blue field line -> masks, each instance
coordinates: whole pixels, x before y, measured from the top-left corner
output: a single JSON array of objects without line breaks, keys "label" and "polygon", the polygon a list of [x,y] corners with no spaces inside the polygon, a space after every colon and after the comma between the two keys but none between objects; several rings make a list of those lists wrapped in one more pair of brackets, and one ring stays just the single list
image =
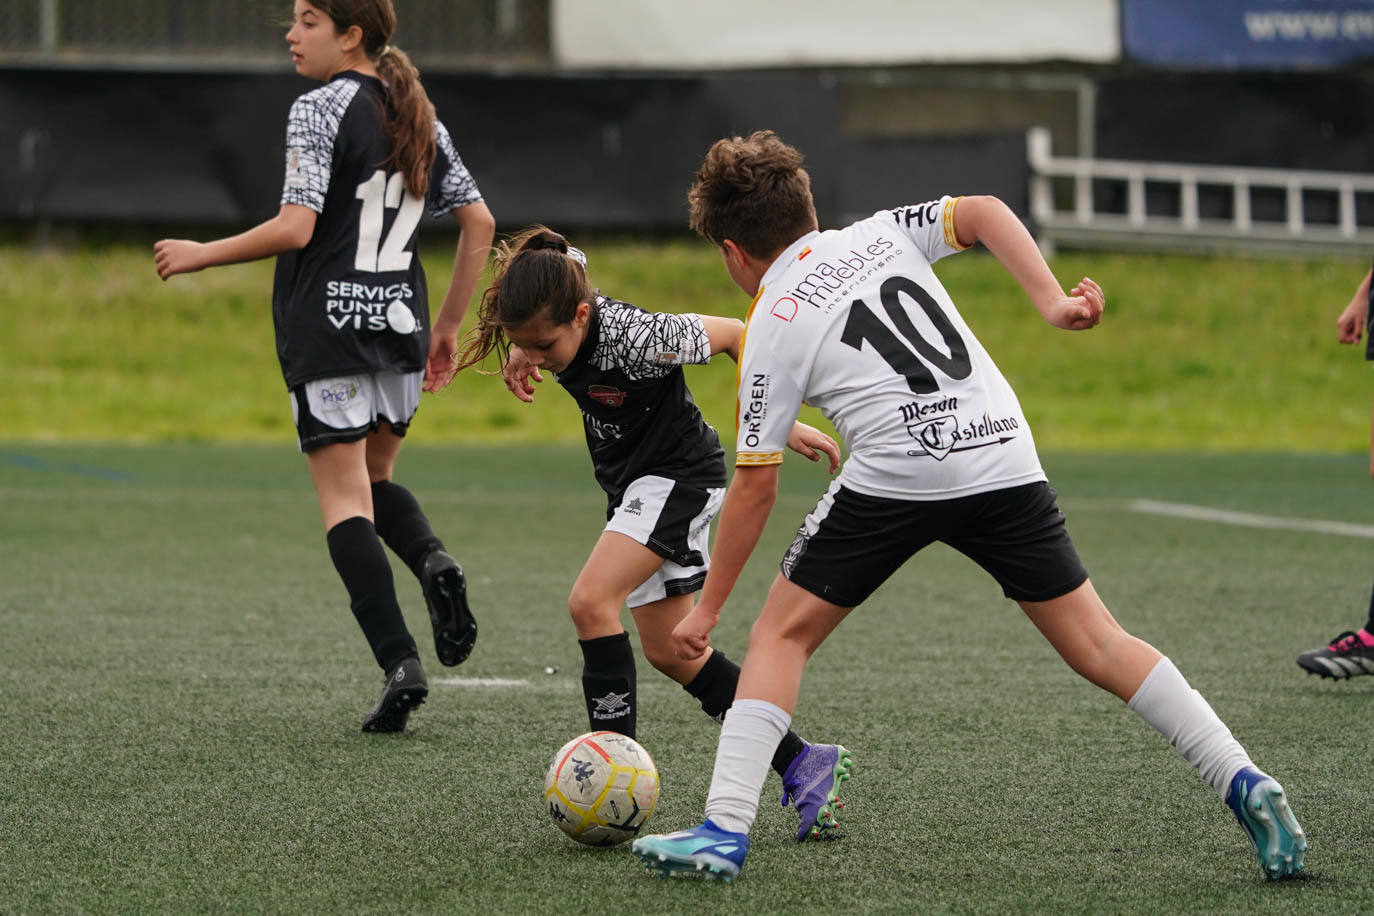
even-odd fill
[{"label": "blue field line", "polygon": [[41,472],[73,475],[112,481],[134,481],[138,475],[114,469],[91,466],[62,461],[53,461],[18,452],[0,451],[0,463]]}]

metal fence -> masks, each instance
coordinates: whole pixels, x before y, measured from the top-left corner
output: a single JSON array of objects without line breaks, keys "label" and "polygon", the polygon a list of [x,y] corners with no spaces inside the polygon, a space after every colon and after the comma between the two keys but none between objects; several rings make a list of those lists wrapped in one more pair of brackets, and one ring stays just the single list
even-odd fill
[{"label": "metal fence", "polygon": [[1030,211],[1042,248],[1061,244],[1096,247],[1300,253],[1366,253],[1374,244],[1374,174],[1052,156],[1050,132],[1037,126],[1027,133],[1027,156],[1031,171]]},{"label": "metal fence", "polygon": [[[123,66],[137,67],[164,66],[181,68],[232,65],[285,66],[283,37],[291,16],[291,0],[27,0],[0,0],[0,65]],[[396,0],[398,27],[393,41],[427,69],[502,66],[541,66],[549,63],[549,0]]]}]

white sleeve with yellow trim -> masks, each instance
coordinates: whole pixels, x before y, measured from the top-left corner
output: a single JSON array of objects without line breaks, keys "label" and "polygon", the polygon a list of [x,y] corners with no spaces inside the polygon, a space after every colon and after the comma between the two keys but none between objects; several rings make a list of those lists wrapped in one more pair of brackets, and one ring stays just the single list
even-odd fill
[{"label": "white sleeve with yellow trim", "polygon": [[795,383],[781,346],[785,341],[774,336],[777,329],[786,326],[778,322],[750,322],[747,327],[739,368],[737,415],[736,467],[775,465],[783,463],[785,448],[805,394]]},{"label": "white sleeve with yellow trim", "polygon": [[961,197],[951,197],[947,195],[933,201],[895,208],[889,212],[902,232],[913,241],[928,261],[933,263],[944,257],[968,249],[958,242],[955,230],[955,212]]}]

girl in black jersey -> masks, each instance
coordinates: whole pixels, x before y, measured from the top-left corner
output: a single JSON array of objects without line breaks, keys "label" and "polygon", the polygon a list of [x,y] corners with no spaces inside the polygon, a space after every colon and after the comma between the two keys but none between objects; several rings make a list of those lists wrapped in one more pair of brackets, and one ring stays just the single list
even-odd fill
[{"label": "girl in black jersey", "polygon": [[[351,608],[386,676],[383,694],[363,722],[364,731],[397,733],[428,692],[416,645],[404,622],[381,541],[386,541],[420,579],[433,627],[437,656],[446,666],[461,663],[473,647],[477,628],[467,605],[463,572],[436,537],[412,493],[391,481],[394,463],[422,389],[439,390],[452,376],[459,326],[484,265],[494,231],[493,219],[434,111],[407,55],[387,44],[396,24],[391,0],[296,0],[288,41],[297,72],[326,84],[296,99],[288,119],[285,184],[279,214],[244,233],[204,244],[172,238],[155,243],[155,262],[160,277],[277,255],[273,309],[277,348],[300,439],[319,498],[331,557],[349,593]],[[426,208],[436,217],[453,212],[461,229],[452,278],[431,334],[425,279],[416,250],[416,227]]]},{"label": "girl in black jersey", "polygon": [[[676,655],[670,639],[673,628],[690,610],[707,572],[710,522],[718,510],[726,481],[725,457],[716,433],[703,419],[684,382],[682,364],[703,364],[720,351],[738,360],[743,325],[739,320],[705,315],[651,313],[599,294],[587,281],[584,256],[557,233],[536,226],[498,248],[494,284],[486,291],[475,335],[458,361],[459,369],[480,362],[493,351],[506,351],[504,374],[510,391],[529,402],[541,369],[549,369],[580,406],[595,475],[608,497],[608,522],[571,590],[569,607],[584,657],[583,684],[589,726],[635,736],[637,709],[634,653],[619,612],[629,605],[647,661],[687,689],[709,716],[721,721],[732,702],[740,669],[718,650],[687,662]],[[772,766],[784,779],[784,804],[793,800],[801,818],[799,840],[834,825],[818,823],[809,759],[849,754],[835,745],[810,745],[790,731],[773,754]],[[834,439],[804,424],[796,423],[788,446],[814,461],[827,454],[832,474],[840,460]]]}]

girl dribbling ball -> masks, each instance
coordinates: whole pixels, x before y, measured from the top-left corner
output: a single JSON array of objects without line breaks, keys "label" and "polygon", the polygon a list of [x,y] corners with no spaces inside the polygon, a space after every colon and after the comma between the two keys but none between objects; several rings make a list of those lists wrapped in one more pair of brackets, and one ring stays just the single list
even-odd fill
[{"label": "girl dribbling ball", "polygon": [[[705,422],[686,385],[682,366],[707,363],[718,352],[738,361],[744,323],[712,315],[655,313],[607,296],[590,286],[584,254],[556,232],[537,225],[497,247],[493,282],[484,295],[478,327],[459,361],[460,368],[477,363],[494,351],[507,353],[503,373],[507,386],[520,400],[531,401],[542,370],[549,370],[579,406],[596,479],[607,496],[606,525],[572,587],[568,605],[584,659],[582,678],[589,730],[610,730],[635,738],[639,707],[634,651],[620,614],[628,605],[647,661],[686,690],[712,719],[723,721],[733,701],[741,668],[716,648],[689,660],[678,657],[670,641],[673,629],[689,611],[710,565],[709,538],[711,521],[718,511],[726,479],[723,451],[715,430]],[[783,781],[783,804],[792,804],[799,817],[797,840],[815,838],[836,825],[821,813],[851,767],[851,754],[838,744],[810,744],[789,729],[770,754],[770,765]],[[793,423],[787,445],[815,462],[826,456],[832,473],[839,465],[839,449],[832,438],[806,424]]]}]

